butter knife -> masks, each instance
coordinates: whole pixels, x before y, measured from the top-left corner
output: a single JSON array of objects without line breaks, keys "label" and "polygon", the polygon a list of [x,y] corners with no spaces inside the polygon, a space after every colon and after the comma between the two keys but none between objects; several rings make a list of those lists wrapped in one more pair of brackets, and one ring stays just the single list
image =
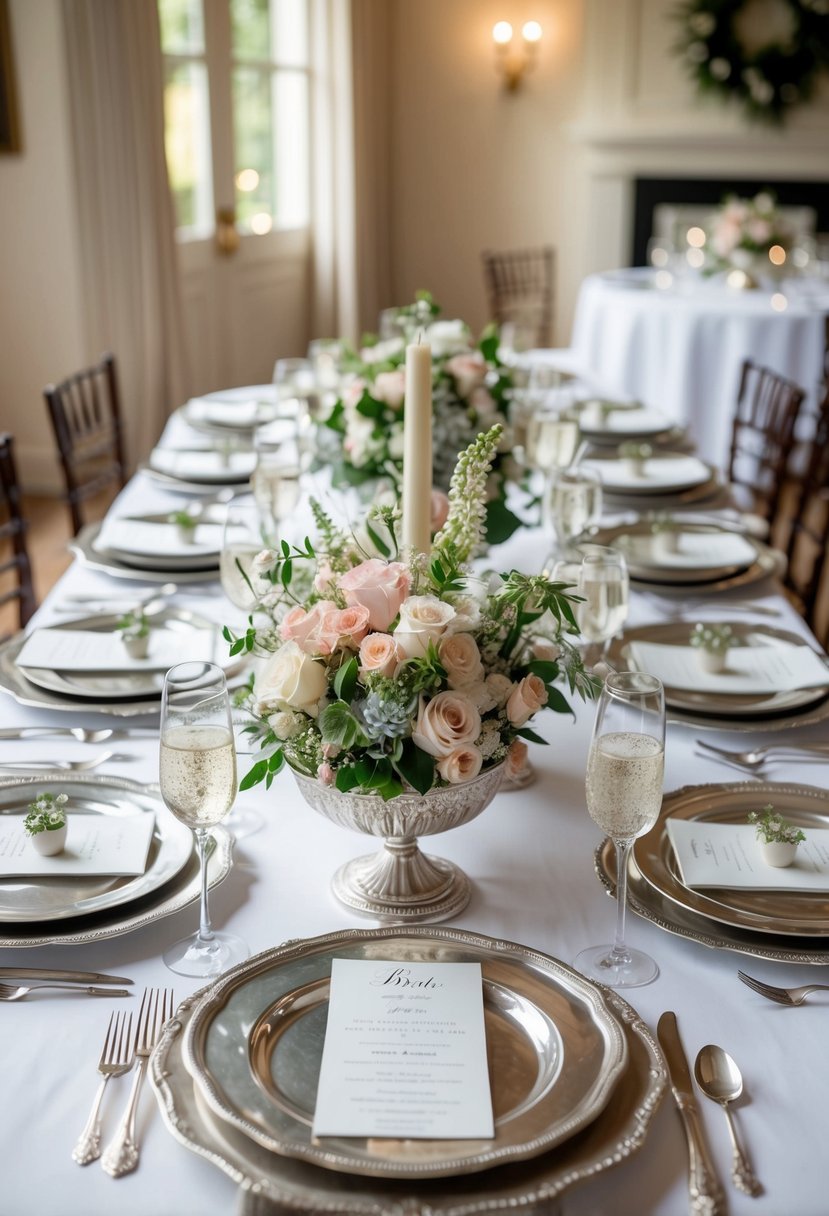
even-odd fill
[{"label": "butter knife", "polygon": [[688,1145],[689,1165],[689,1209],[693,1216],[724,1216],[727,1209],[725,1195],[716,1174],[702,1131],[702,1125],[687,1058],[680,1038],[675,1012],[667,1011],[661,1015],[657,1027],[657,1036],[666,1058],[672,1090],[683,1125]]},{"label": "butter knife", "polygon": [[130,985],[134,982],[129,978],[101,973],[45,968],[34,968],[3,966],[0,969],[0,977],[9,978],[38,980],[51,979],[82,984],[115,985]]}]

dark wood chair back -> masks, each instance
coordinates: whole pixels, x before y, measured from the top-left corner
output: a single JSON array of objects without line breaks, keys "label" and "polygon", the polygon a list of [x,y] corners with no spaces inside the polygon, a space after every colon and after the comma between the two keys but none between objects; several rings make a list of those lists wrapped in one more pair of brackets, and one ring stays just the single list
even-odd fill
[{"label": "dark wood chair back", "polygon": [[737,403],[733,420],[728,476],[731,483],[748,491],[754,511],[771,523],[777,514],[782,486],[794,442],[796,420],[806,392],[796,385],[775,373],[746,360],[743,364]]},{"label": "dark wood chair back", "polygon": [[482,255],[483,267],[491,317],[500,325],[511,322],[527,327],[531,331],[533,344],[540,347],[551,345],[555,251],[550,246],[504,252],[484,251]]},{"label": "dark wood chair back", "polygon": [[[0,434],[0,607],[15,600],[18,604],[20,628],[24,627],[36,608],[31,566],[26,543],[26,523],[21,510],[21,499],[13,448],[13,437],[8,434]],[[10,572],[13,576],[14,584],[10,589],[5,589]]]},{"label": "dark wood chair back", "polygon": [[786,550],[787,566],[783,581],[790,597],[824,647],[829,639],[829,588],[826,584],[827,566],[827,549],[829,545],[829,381],[827,381],[818,414],[814,435],[809,446],[805,472],[793,480],[792,518]]},{"label": "dark wood chair back", "polygon": [[71,516],[73,534],[77,534],[84,522],[80,504],[113,483],[122,488],[125,480],[125,469],[119,392],[114,356],[106,353],[95,365],[70,376],[58,384],[46,386],[44,393],[54,431],[64,475],[67,502]]}]

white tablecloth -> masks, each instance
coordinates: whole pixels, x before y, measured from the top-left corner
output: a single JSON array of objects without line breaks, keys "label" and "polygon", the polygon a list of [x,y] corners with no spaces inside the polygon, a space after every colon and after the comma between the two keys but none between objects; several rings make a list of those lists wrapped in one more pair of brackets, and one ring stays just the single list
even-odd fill
[{"label": "white tablecloth", "polygon": [[648,270],[589,275],[582,284],[577,303],[571,346],[575,364],[596,376],[608,391],[634,397],[688,425],[702,456],[721,466],[727,463],[731,419],[735,406],[742,361],[751,359],[793,380],[809,393],[803,410],[814,406],[817,384],[822,375],[826,314],[829,310],[829,292],[791,287],[783,312],[773,308],[771,291],[734,291],[715,281],[682,282],[668,290],[657,289]]},{"label": "white tablecloth", "polygon": [[[752,994],[735,977],[739,965],[774,982],[801,983],[825,977],[820,969],[750,960],[667,935],[653,925],[630,917],[629,938],[659,960],[660,976],[651,986],[624,993],[653,1029],[662,1010],[674,1008],[690,1059],[705,1042],[721,1043],[743,1069],[747,1096],[736,1117],[767,1193],[755,1201],[733,1190],[728,1183],[731,1156],[721,1111],[701,1097],[702,1116],[733,1216],[825,1216],[827,1208],[824,1160],[827,1116],[826,1011],[819,1002],[797,1009],[783,1009]],[[95,1164],[82,1170],[69,1159],[97,1083],[95,1068],[112,1002],[54,992],[3,1007],[0,1121],[4,1158],[0,1213],[11,1216],[222,1216],[236,1209],[236,1185],[209,1163],[182,1149],[165,1130],[152,1093],[145,1091],[138,1123],[143,1156],[137,1173],[115,1182]],[[474,882],[472,902],[456,922],[459,927],[523,943],[568,961],[584,946],[612,938],[615,909],[593,873],[592,852],[602,837],[585,810],[583,783],[593,708],[578,704],[575,721],[548,713],[537,726],[553,745],[531,749],[539,780],[527,791],[502,793],[482,816],[465,827],[430,840],[430,851],[459,862]],[[240,796],[238,804],[262,811],[265,829],[238,842],[233,872],[210,899],[214,922],[243,936],[255,952],[287,940],[353,926],[358,919],[334,902],[328,882],[337,865],[377,846],[339,828],[307,809],[286,771],[268,793],[260,788]],[[567,1193],[559,1205],[562,1216],[682,1216],[687,1208],[685,1144],[672,1098],[668,1095],[638,1156]],[[145,984],[173,985],[179,999],[201,986],[168,973],[159,957],[166,945],[196,928],[195,906],[147,929],[92,946],[0,951],[0,963],[104,970],[133,977],[137,994]],[[740,779],[737,773],[693,752],[694,730],[671,725],[668,734],[666,787]],[[74,565],[38,615],[41,623],[54,617],[53,607],[69,592],[142,590]],[[104,726],[105,716],[28,710],[1,696],[0,726],[52,723]],[[149,782],[157,779],[157,749],[152,740],[134,738],[116,744],[128,758],[105,771]],[[89,746],[53,739],[20,743],[0,741],[0,759],[89,756]],[[178,499],[141,474],[126,490],[115,509],[126,514],[140,505],[160,510]],[[220,621],[232,617],[215,584],[189,589],[179,600]],[[769,776],[825,786],[829,772],[824,766],[789,762],[772,767]],[[542,554],[537,535],[525,534],[513,540],[504,559],[536,570]],[[682,606],[640,596],[631,617],[637,623],[677,613]],[[127,1082],[113,1082],[105,1106],[105,1134],[111,1133],[127,1095]],[[758,735],[708,735],[726,745],[764,738]],[[767,586],[768,600],[797,628],[795,617]],[[824,728],[795,732],[798,738],[823,738]]]}]

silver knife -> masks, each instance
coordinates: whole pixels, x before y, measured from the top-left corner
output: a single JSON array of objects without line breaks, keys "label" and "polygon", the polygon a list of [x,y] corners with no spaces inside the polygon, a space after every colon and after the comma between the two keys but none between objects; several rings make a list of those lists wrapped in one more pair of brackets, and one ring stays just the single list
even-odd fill
[{"label": "silver knife", "polygon": [[134,982],[129,978],[101,973],[45,968],[34,968],[3,966],[0,969],[0,977],[9,978],[40,980],[51,979],[82,984],[125,985],[130,985]]},{"label": "silver knife", "polygon": [[[33,726],[29,727],[12,727],[0,729],[0,740],[19,740],[51,736],[59,736],[74,737],[84,742],[83,732],[78,733],[78,728],[64,727],[48,727]],[[158,729],[149,727],[135,727],[128,729],[118,729],[104,728],[100,731],[94,730],[90,732],[95,734],[95,742],[101,742],[112,739],[128,739],[132,737],[158,737]]]},{"label": "silver knife", "polygon": [[689,1209],[693,1216],[724,1216],[727,1209],[725,1195],[717,1176],[702,1131],[702,1125],[687,1058],[680,1038],[675,1012],[667,1011],[661,1015],[657,1027],[657,1036],[667,1061],[671,1086],[687,1139],[689,1159]]}]

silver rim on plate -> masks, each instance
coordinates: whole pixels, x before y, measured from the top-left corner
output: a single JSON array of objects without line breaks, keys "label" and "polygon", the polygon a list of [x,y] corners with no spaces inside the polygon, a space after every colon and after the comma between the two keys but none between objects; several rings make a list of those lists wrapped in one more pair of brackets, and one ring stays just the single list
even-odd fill
[{"label": "silver rim on plate", "polygon": [[[69,543],[70,550],[81,564],[91,569],[96,569],[115,577],[137,581],[165,583],[171,580],[171,570],[166,568],[137,567],[121,561],[115,557],[106,557],[95,550],[93,544],[101,529],[101,523],[87,525]],[[177,583],[198,583],[217,579],[217,569],[216,565],[196,571],[192,569],[175,571]]]}]

